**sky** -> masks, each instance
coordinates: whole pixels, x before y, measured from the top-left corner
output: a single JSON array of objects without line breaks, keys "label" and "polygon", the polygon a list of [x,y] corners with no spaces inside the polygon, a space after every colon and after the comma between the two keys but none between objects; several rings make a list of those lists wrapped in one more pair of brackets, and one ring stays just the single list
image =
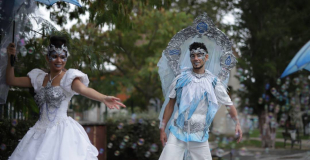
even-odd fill
[{"label": "sky", "polygon": [[[40,16],[52,23],[59,31],[61,28],[61,27],[55,23],[51,21],[50,16],[50,11],[48,10],[44,7],[40,6],[38,10],[37,10],[35,14]],[[77,24],[77,20],[69,20],[67,24],[63,27],[67,30],[69,30],[76,22]],[[83,23],[86,23],[87,19],[89,15],[88,11],[85,15],[81,15],[80,17]],[[72,4],[70,4],[70,10],[73,10],[75,6],[76,7],[78,7]]]}]

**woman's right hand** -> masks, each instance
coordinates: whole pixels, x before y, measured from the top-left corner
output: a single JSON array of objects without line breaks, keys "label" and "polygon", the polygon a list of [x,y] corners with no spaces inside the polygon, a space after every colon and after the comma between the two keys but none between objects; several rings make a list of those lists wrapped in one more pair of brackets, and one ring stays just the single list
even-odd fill
[{"label": "woman's right hand", "polygon": [[111,96],[105,96],[103,100],[103,103],[110,109],[117,108],[115,109],[120,109],[119,106],[126,108],[126,106],[122,103],[121,103],[119,98]]},{"label": "woman's right hand", "polygon": [[10,43],[7,48],[7,53],[10,58],[10,55],[14,55],[15,57],[16,51],[15,44],[14,43]]},{"label": "woman's right hand", "polygon": [[[31,81],[29,77],[15,77],[14,72],[14,67],[10,65],[10,63],[7,64],[6,75],[6,81],[7,85],[11,86],[22,87],[32,87]],[[15,45],[14,43],[10,43],[7,48],[8,61],[12,60],[11,59],[11,55],[15,56],[16,54],[16,50]]]},{"label": "woman's right hand", "polygon": [[164,147],[167,141],[167,134],[166,134],[164,129],[160,129],[160,140],[162,143],[163,148]]}]

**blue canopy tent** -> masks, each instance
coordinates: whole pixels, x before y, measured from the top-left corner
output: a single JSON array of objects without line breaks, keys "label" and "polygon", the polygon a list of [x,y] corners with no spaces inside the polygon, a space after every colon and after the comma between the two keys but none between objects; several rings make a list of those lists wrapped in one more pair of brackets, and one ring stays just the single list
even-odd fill
[{"label": "blue canopy tent", "polygon": [[61,1],[73,4],[77,6],[81,7],[81,6],[78,1],[79,0],[34,0],[36,1],[47,5],[50,6],[56,3],[57,2]]}]

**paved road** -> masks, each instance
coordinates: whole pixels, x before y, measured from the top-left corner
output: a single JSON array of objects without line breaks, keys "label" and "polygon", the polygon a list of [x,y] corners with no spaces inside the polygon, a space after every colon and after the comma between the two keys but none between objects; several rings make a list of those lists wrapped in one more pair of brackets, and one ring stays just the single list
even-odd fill
[{"label": "paved road", "polygon": [[[248,148],[243,148],[236,150],[232,150],[232,156],[231,158],[230,151],[231,150],[226,150],[221,153],[225,155],[222,158],[222,160],[310,160],[310,139],[308,140],[302,140],[302,147],[301,151],[299,148],[299,144],[295,143],[294,147],[292,150],[290,141],[287,141],[286,146],[286,148],[276,149],[251,148],[247,147]],[[216,155],[216,145],[214,144],[210,141],[210,148],[211,148],[215,149],[213,151],[213,155]],[[255,138],[251,137],[250,140],[254,140],[261,141],[259,137]],[[277,141],[275,142],[284,142],[284,140],[279,138],[275,140]],[[212,147],[212,145],[215,145],[215,146]]]},{"label": "paved road", "polygon": [[231,159],[229,154],[228,154],[222,157],[222,160],[248,160],[257,160],[255,159],[264,160],[310,160],[310,150],[284,149],[270,149],[252,148],[245,148],[238,150],[234,150],[232,151],[233,155]]}]

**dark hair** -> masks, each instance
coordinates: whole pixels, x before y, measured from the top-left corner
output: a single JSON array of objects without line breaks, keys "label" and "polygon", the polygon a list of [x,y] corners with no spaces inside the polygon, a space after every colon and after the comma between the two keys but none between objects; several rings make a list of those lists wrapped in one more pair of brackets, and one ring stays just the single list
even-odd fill
[{"label": "dark hair", "polygon": [[203,43],[196,42],[192,43],[189,47],[190,52],[192,49],[202,48],[203,49],[208,53],[208,51],[205,45],[204,44],[204,43]]},{"label": "dark hair", "polygon": [[57,48],[61,48],[62,45],[65,44],[63,45],[67,46],[67,41],[65,37],[57,36],[52,36],[50,39],[50,46],[52,44]]}]

